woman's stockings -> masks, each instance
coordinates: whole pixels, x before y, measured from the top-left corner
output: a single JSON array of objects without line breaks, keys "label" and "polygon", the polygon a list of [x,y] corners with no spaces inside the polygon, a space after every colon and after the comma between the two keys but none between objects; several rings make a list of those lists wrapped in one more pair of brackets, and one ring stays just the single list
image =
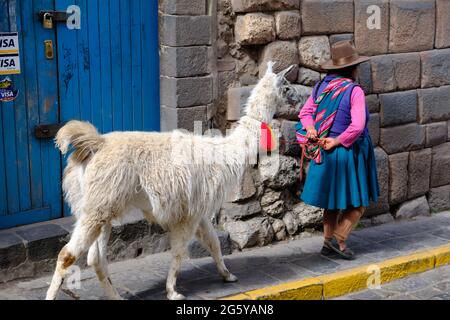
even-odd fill
[{"label": "woman's stockings", "polygon": [[334,236],[338,242],[341,250],[344,250],[346,247],[345,241],[347,240],[351,232],[363,215],[365,211],[365,207],[360,207],[352,209],[343,212],[336,227],[334,231]]}]

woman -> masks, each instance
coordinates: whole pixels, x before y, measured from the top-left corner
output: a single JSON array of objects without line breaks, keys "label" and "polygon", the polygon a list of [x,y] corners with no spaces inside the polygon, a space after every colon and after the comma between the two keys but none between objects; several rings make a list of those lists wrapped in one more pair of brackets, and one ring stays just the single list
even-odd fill
[{"label": "woman", "polygon": [[309,169],[301,199],[307,204],[325,209],[324,214],[324,244],[321,254],[329,255],[335,252],[345,259],[354,259],[356,255],[347,247],[346,242],[351,232],[363,215],[371,200],[376,202],[379,196],[379,189],[373,145],[368,130],[369,111],[366,105],[364,93],[360,86],[355,82],[357,75],[357,66],[370,58],[359,56],[350,41],[341,41],[334,44],[331,49],[332,59],[324,63],[321,67],[328,72],[327,76],[315,86],[313,93],[300,112],[300,122],[297,128],[297,139],[302,146],[303,154],[311,160]]}]

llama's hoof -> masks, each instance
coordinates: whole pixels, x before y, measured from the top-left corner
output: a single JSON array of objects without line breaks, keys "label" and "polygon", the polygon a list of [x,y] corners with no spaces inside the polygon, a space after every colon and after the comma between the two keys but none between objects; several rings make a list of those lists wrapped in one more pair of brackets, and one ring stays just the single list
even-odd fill
[{"label": "llama's hoof", "polygon": [[230,273],[225,277],[224,278],[224,282],[230,283],[237,282],[238,280],[238,278],[234,275]]},{"label": "llama's hoof", "polygon": [[176,292],[172,292],[174,293],[168,293],[168,295],[167,296],[169,300],[174,300],[176,301],[181,300],[185,300],[186,298],[185,296]]}]

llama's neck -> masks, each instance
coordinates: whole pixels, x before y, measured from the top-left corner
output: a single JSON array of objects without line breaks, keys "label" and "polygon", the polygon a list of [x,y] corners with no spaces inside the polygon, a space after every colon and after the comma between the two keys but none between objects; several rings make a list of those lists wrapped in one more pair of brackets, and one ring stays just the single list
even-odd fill
[{"label": "llama's neck", "polygon": [[[230,157],[237,156],[239,161],[237,162],[240,166],[245,168],[248,165],[252,165],[256,164],[259,148],[259,144],[261,128],[261,122],[247,116],[243,116],[239,121],[238,125],[228,136],[224,138],[223,144],[224,150]],[[236,162],[232,161],[232,165],[236,164]]]}]

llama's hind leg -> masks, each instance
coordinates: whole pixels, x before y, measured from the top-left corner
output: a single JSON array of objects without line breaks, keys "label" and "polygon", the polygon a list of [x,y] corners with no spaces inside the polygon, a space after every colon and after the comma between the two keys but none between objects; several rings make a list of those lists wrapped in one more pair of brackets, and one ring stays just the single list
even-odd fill
[{"label": "llama's hind leg", "polygon": [[104,291],[106,295],[109,299],[116,300],[122,300],[122,298],[113,285],[110,276],[108,269],[107,252],[107,245],[109,240],[112,226],[108,223],[102,227],[102,231],[100,235],[97,240],[93,243],[89,250],[88,257],[88,265],[93,267]]},{"label": "llama's hind leg", "polygon": [[99,235],[102,225],[101,223],[95,223],[91,221],[87,224],[82,223],[82,219],[77,222],[73,233],[69,242],[60,252],[58,256],[56,268],[49,288],[46,296],[46,300],[52,300],[56,299],[57,294],[63,283],[68,270],[83,253],[87,251]]},{"label": "llama's hind leg", "polygon": [[203,218],[200,223],[196,233],[196,236],[202,244],[211,254],[217,266],[219,272],[225,282],[235,282],[238,280],[227,268],[224,262],[218,237],[210,220]]}]

